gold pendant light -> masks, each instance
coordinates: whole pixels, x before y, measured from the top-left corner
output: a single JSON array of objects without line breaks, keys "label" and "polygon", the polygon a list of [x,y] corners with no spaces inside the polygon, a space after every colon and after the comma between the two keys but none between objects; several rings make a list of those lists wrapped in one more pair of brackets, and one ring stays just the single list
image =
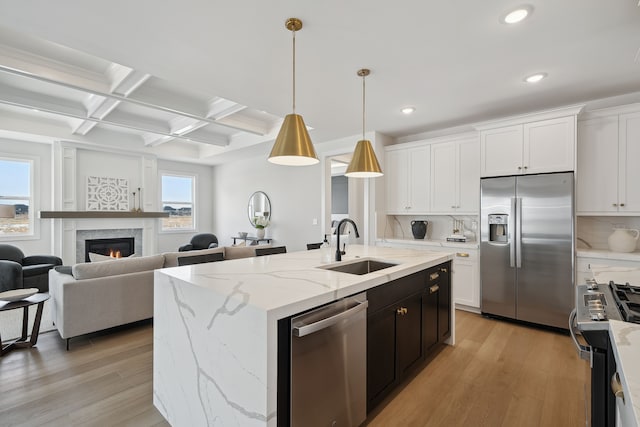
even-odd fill
[{"label": "gold pendant light", "polygon": [[283,165],[298,166],[310,165],[318,163],[319,161],[312,143],[302,116],[295,114],[295,33],[302,28],[302,22],[297,18],[290,18],[285,22],[285,27],[292,32],[293,36],[293,113],[286,115],[269,157],[268,161],[272,163]]},{"label": "gold pendant light", "polygon": [[360,69],[356,74],[362,77],[363,90],[362,103],[363,107],[362,132],[362,140],[358,141],[351,161],[345,173],[346,177],[363,178],[367,178],[378,177],[383,175],[382,171],[370,141],[365,139],[365,77],[370,74],[370,69]]}]

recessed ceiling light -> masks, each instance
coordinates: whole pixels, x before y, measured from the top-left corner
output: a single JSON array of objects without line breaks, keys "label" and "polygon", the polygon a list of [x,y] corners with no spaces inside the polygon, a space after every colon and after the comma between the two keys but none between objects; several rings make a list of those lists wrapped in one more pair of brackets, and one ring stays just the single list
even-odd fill
[{"label": "recessed ceiling light", "polygon": [[528,83],[536,83],[547,77],[547,74],[545,73],[536,73],[525,78],[524,81]]},{"label": "recessed ceiling light", "polygon": [[533,9],[530,5],[524,5],[502,15],[500,21],[507,24],[512,24],[517,23],[522,21],[526,18],[532,13]]},{"label": "recessed ceiling light", "polygon": [[401,109],[401,112],[406,115],[413,114],[411,113],[415,112],[415,107],[405,107]]}]

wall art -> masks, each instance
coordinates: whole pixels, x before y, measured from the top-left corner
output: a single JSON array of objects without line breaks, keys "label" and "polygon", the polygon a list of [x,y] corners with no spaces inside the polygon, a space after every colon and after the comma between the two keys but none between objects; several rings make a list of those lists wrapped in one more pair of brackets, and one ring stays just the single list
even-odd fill
[{"label": "wall art", "polygon": [[94,211],[106,211],[113,210],[120,211],[129,209],[129,201],[128,180],[120,178],[101,177],[87,176],[87,187],[86,202],[87,210]]}]

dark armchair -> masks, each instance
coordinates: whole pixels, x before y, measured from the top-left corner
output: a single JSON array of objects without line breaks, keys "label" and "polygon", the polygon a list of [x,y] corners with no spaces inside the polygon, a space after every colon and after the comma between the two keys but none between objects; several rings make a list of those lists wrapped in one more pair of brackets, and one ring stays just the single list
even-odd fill
[{"label": "dark armchair", "polygon": [[0,292],[8,290],[27,288],[38,288],[40,292],[48,292],[49,288],[48,283],[48,271],[55,266],[62,265],[62,261],[59,257],[46,255],[37,255],[25,257],[23,251],[14,246],[6,244],[0,244]]},{"label": "dark armchair", "polygon": [[203,234],[198,234],[192,237],[190,243],[179,247],[179,252],[185,251],[198,250],[218,247],[218,241],[217,237],[213,234],[209,233],[201,233]]}]

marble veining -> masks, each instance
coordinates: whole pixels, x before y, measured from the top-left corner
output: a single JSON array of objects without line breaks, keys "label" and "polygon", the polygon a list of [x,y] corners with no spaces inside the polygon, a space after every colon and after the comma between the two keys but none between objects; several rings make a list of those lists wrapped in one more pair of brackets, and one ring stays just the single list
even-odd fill
[{"label": "marble veining", "polygon": [[594,279],[599,283],[607,283],[610,281],[623,284],[627,282],[635,286],[640,286],[640,268],[637,268],[625,266],[615,266],[597,265],[593,264],[591,267]]},{"label": "marble veining", "polygon": [[321,251],[307,251],[163,269],[155,271],[154,312],[154,404],[172,425],[198,425],[277,426],[277,320],[350,295],[453,259],[449,253],[351,245],[343,263],[372,258],[399,264],[393,267],[361,276],[335,272],[318,267],[331,265],[321,258]]}]

